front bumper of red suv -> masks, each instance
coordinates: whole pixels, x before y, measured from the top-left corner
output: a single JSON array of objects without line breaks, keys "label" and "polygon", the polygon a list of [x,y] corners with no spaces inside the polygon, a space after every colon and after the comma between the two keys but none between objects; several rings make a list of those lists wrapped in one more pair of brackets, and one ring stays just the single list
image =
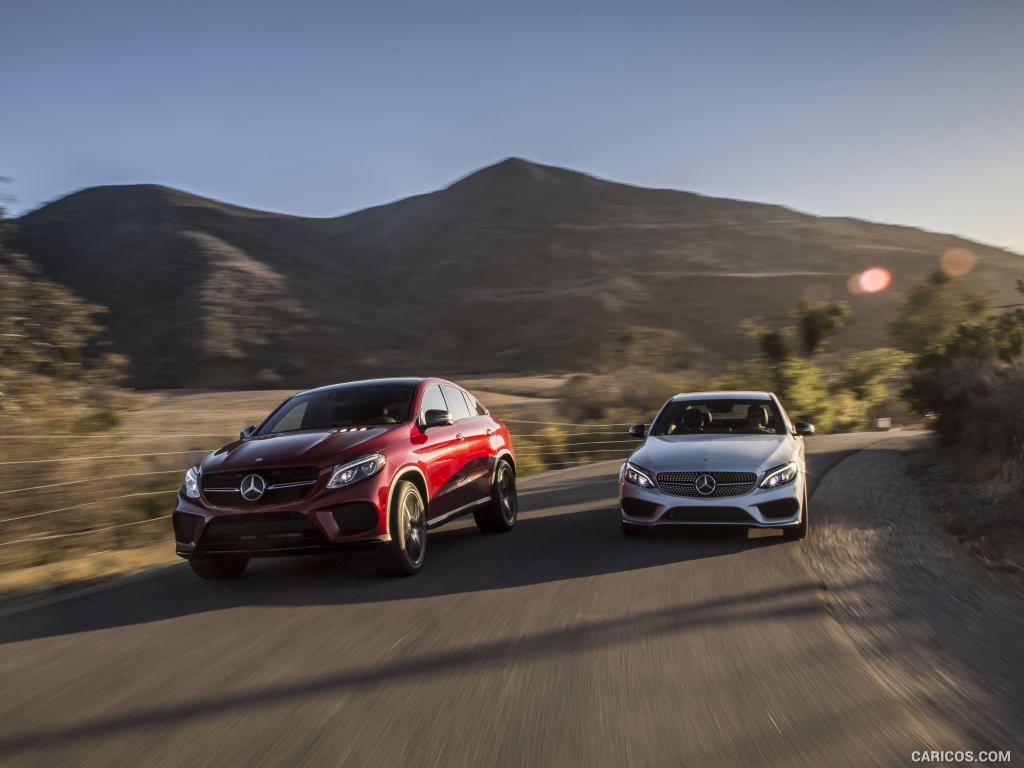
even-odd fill
[{"label": "front bumper of red suv", "polygon": [[325,488],[330,473],[328,469],[321,471],[311,492],[303,498],[282,503],[252,504],[236,499],[229,506],[223,505],[218,494],[203,492],[200,498],[189,498],[180,491],[172,518],[178,555],[186,558],[219,555],[241,555],[256,557],[326,553],[342,549],[375,546],[388,540],[386,513],[389,485],[384,472],[347,487],[334,490]]}]

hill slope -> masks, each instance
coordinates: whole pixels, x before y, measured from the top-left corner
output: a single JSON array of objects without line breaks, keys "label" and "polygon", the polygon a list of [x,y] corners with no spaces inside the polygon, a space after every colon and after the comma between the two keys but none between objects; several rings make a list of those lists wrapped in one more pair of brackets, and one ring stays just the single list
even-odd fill
[{"label": "hill slope", "polygon": [[[948,248],[967,247],[979,257],[970,282],[1009,297],[1012,279],[1024,272],[1023,257],[954,237],[851,219],[813,217],[780,207],[612,183],[567,170],[510,159],[474,173],[442,190],[333,219],[309,219],[247,210],[157,186],[99,187],[73,194],[19,218],[17,244],[50,277],[112,310],[106,321],[117,349],[132,356],[135,382],[142,386],[230,386],[278,383],[296,386],[372,374],[445,371],[449,373],[570,370],[588,367],[615,330],[629,324],[672,328],[683,332],[683,348],[665,351],[675,362],[706,365],[748,354],[751,346],[737,325],[751,315],[781,321],[812,284],[851,301],[856,317],[835,345],[852,349],[886,343],[885,327],[900,303],[902,288],[932,271]],[[880,295],[850,296],[845,285],[850,275],[877,264],[893,271],[893,289]]]}]

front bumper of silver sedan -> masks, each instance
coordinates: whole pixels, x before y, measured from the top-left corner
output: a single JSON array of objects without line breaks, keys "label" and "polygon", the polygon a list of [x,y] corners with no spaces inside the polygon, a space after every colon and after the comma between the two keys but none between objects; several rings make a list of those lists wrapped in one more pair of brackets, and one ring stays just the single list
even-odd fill
[{"label": "front bumper of silver sedan", "polygon": [[755,482],[752,489],[733,495],[679,495],[690,489],[659,480],[665,473],[655,474],[655,488],[644,488],[624,480],[624,471],[619,474],[620,511],[623,522],[639,526],[665,526],[686,525],[779,528],[799,525],[805,510],[806,475],[802,468],[794,481],[775,488],[762,489]]}]

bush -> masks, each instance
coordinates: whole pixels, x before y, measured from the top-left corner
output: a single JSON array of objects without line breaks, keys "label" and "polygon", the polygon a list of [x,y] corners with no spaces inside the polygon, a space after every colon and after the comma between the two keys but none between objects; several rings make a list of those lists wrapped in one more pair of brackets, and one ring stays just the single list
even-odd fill
[{"label": "bush", "polygon": [[[919,412],[935,414],[937,430],[944,445],[953,444],[964,438],[970,439],[978,449],[988,450],[994,447],[1005,453],[1012,453],[1015,437],[1006,437],[995,447],[988,438],[991,419],[1016,425],[1022,412],[1009,410],[999,414],[993,411],[993,402],[1013,402],[1012,390],[1021,381],[1022,351],[1024,344],[1024,311],[1020,309],[961,324],[953,337],[946,345],[934,348],[920,358],[910,378],[906,393],[908,399]],[[1014,435],[1016,427],[1009,427]]]},{"label": "bush", "polygon": [[912,356],[897,350],[879,349],[853,355],[838,366],[828,367],[816,365],[804,359],[791,357],[777,364],[762,358],[733,367],[726,373],[709,383],[712,389],[747,389],[772,391],[778,395],[793,418],[813,422],[820,432],[847,431],[866,428],[873,413],[891,399],[891,382],[898,380]]},{"label": "bush", "polygon": [[686,390],[688,382],[686,375],[654,371],[637,367],[624,367],[617,371],[601,374],[578,374],[570,377],[559,393],[563,406],[563,410],[568,420],[576,423],[641,421],[648,420],[670,396]]},{"label": "bush", "polygon": [[795,313],[798,323],[798,328],[803,349],[805,356],[809,357],[823,351],[830,337],[839,332],[852,312],[848,304],[842,301],[820,304],[812,304],[802,301],[798,305]]},{"label": "bush", "polygon": [[966,291],[953,279],[940,270],[931,275],[926,281],[912,288],[898,318],[890,327],[890,332],[900,349],[916,354],[923,354],[943,344],[957,333],[959,327],[964,323],[985,317],[989,304],[983,295]]}]

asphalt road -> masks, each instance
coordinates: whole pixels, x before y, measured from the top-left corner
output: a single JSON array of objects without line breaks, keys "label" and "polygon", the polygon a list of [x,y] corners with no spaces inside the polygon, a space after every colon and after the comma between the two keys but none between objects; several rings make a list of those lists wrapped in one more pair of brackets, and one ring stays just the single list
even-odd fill
[{"label": "asphalt road", "polygon": [[[910,765],[910,751],[934,745],[913,710],[872,674],[824,606],[818,581],[800,556],[800,543],[724,531],[683,531],[626,539],[620,533],[616,509],[615,464],[606,463],[529,478],[521,483],[521,519],[511,535],[482,536],[467,521],[431,533],[426,569],[412,579],[380,580],[367,560],[330,558],[256,561],[240,582],[198,582],[184,566],[157,577],[0,619],[0,766],[73,766],[373,766]],[[880,438],[876,434],[809,439],[809,472],[818,479],[848,452]]]}]

